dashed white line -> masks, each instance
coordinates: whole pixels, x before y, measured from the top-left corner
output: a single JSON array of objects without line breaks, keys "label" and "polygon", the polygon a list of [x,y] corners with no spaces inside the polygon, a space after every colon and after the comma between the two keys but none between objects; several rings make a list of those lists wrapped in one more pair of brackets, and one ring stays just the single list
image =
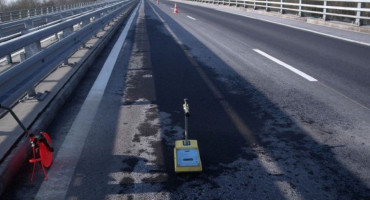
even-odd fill
[{"label": "dashed white line", "polygon": [[196,19],[190,16],[187,16],[189,19],[196,20]]},{"label": "dashed white line", "polygon": [[312,82],[316,82],[318,80],[311,76],[297,69],[282,61],[262,51],[257,49],[253,49],[254,51],[263,56],[278,64],[282,66],[299,75],[307,80]]}]

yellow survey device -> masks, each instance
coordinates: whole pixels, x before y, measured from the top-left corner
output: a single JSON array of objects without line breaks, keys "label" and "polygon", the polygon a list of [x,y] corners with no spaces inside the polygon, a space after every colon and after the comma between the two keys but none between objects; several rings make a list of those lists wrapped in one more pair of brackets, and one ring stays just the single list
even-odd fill
[{"label": "yellow survey device", "polygon": [[184,108],[185,116],[185,140],[178,140],[175,142],[174,155],[175,172],[177,173],[194,172],[201,172],[202,170],[202,165],[197,140],[188,140],[188,118],[190,117],[189,106],[187,102],[187,99],[184,99],[183,110]]}]

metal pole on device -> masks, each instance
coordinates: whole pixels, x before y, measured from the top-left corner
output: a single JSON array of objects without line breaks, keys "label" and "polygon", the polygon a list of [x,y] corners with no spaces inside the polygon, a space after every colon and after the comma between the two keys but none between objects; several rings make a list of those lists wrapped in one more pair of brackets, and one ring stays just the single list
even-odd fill
[{"label": "metal pole on device", "polygon": [[190,145],[188,139],[188,118],[190,117],[189,106],[187,102],[187,99],[184,99],[183,110],[184,108],[185,118],[185,144],[183,145]]}]

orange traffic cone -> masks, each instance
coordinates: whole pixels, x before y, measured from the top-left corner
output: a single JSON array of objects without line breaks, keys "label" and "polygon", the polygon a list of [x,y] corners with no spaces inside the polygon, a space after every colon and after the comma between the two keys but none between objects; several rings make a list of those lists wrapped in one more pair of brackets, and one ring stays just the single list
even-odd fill
[{"label": "orange traffic cone", "polygon": [[174,12],[172,12],[176,14],[180,12],[178,12],[176,1],[174,7]]}]

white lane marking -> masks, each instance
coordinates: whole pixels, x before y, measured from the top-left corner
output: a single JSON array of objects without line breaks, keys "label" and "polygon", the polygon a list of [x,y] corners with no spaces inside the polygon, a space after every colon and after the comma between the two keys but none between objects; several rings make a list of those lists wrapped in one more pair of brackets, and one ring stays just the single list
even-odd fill
[{"label": "white lane marking", "polygon": [[309,75],[293,67],[288,64],[284,63],[286,62],[281,61],[278,59],[262,51],[257,49],[252,49],[256,52],[265,57],[282,66],[299,75],[309,81],[314,82],[318,80]]},{"label": "white lane marking", "polygon": [[57,154],[53,164],[48,173],[49,177],[49,180],[43,182],[37,194],[35,199],[65,199],[67,192],[69,186],[77,164],[80,158],[84,145],[86,139],[91,127],[108,82],[118,57],[132,23],[137,13],[138,9],[141,4],[139,4],[132,13],[128,22],[114,46],[105,62],[103,67],[92,87],[79,112],[70,130]]},{"label": "white lane marking", "polygon": [[187,16],[189,19],[196,20],[196,19],[190,16]]}]

